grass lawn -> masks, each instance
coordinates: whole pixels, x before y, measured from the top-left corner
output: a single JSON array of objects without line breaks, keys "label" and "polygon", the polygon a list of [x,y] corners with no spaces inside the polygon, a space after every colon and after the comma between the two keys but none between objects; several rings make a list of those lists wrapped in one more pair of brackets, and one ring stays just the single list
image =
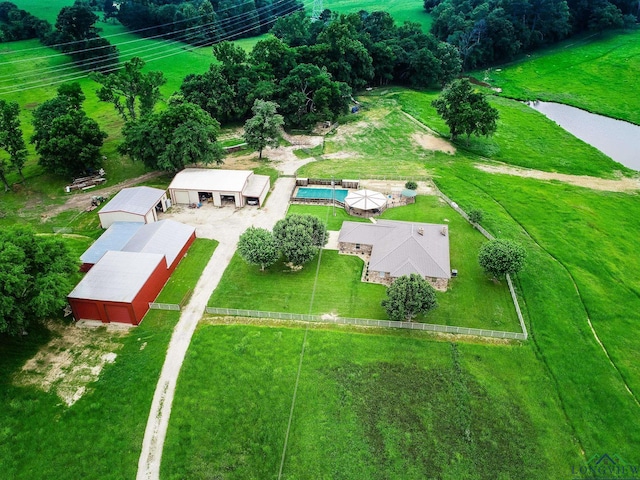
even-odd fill
[{"label": "grass lawn", "polygon": [[[458,345],[429,341],[411,331],[405,336],[366,334],[310,329],[308,334],[282,478],[403,479],[444,478],[562,478],[580,458],[551,383],[531,348],[516,346]],[[162,479],[190,478],[277,478],[304,330],[294,328],[200,325],[194,336],[179,379],[161,467]]]},{"label": "grass lawn", "polygon": [[417,126],[401,112],[397,100],[392,96],[378,95],[374,97],[362,97],[363,109],[359,114],[358,121],[353,121],[341,128],[337,134],[329,135],[325,138],[324,154],[342,153],[340,158],[310,163],[298,169],[298,176],[313,178],[334,176],[338,178],[368,178],[372,176],[386,176],[393,178],[412,176],[427,176],[433,159],[439,155],[450,156],[420,148],[412,139],[412,135],[419,131]]},{"label": "grass lawn", "polygon": [[313,215],[321,219],[327,225],[327,230],[334,231],[339,231],[344,221],[352,221],[356,222],[371,223],[367,218],[350,216],[342,207],[336,206],[335,209],[331,206],[310,205],[296,204],[291,204],[288,210],[288,214],[306,214]]},{"label": "grass lawn", "polygon": [[191,290],[191,293],[218,244],[217,240],[213,240],[202,238],[197,238],[189,249],[187,255],[181,261],[173,274],[158,296],[155,301],[159,303],[179,304]]},{"label": "grass lawn", "polygon": [[[385,296],[386,286],[360,282],[364,262],[357,257],[339,254],[331,250],[324,250],[316,284],[317,258],[298,272],[292,272],[281,262],[262,272],[257,267],[249,266],[237,254],[225,273],[219,287],[213,292],[209,306],[281,312],[322,314],[331,313],[346,317],[386,319],[386,313],[379,304]],[[417,319],[429,323],[511,331],[520,331],[513,304],[505,282],[495,283],[483,273],[477,262],[477,253],[485,238],[454,211],[435,196],[418,196],[416,204],[386,210],[381,218],[385,219],[448,224],[451,241],[451,266],[459,270],[459,277],[453,279],[447,292],[437,292],[439,307]],[[339,230],[343,221],[351,219],[342,209],[336,209],[336,217],[331,216],[332,207],[292,205],[288,212],[316,215],[324,221],[329,220],[330,229]]]},{"label": "grass lawn", "polygon": [[[153,394],[173,327],[179,316],[178,312],[151,311],[140,325],[124,337],[104,331],[92,334],[109,337],[117,344],[115,363],[106,365],[97,381],[87,385],[89,391],[71,407],[66,407],[52,390],[48,393],[37,387],[17,386],[13,381],[23,364],[51,339],[51,333],[44,328],[34,329],[25,337],[11,339],[0,337],[0,376],[3,387],[0,392],[0,470],[3,478],[32,480],[50,478],[75,480],[82,478],[118,479],[135,477],[142,440]],[[104,452],[118,452],[114,457]]]},{"label": "grass lawn", "polygon": [[[596,113],[640,124],[640,97],[637,93],[637,72],[640,67],[640,31],[635,30],[626,32],[610,33],[568,40],[551,48],[533,53],[530,57],[498,69],[492,69],[487,73],[492,86],[503,88],[502,95],[514,98],[529,100],[537,99],[568,104]],[[478,74],[478,78],[482,78],[484,74]]]},{"label": "grass lawn", "polygon": [[[473,164],[497,159],[515,165],[579,175],[587,174],[611,178],[620,167],[574,139],[562,140],[563,149],[553,147],[563,133],[549,121],[536,114],[530,114],[518,103],[496,98],[503,120],[495,137],[472,142],[469,150],[459,147],[457,155],[434,154],[422,163],[431,171],[438,186],[465,209],[480,208],[486,213],[483,225],[497,237],[514,239],[523,243],[528,251],[527,263],[517,282],[535,350],[555,383],[575,435],[587,457],[604,450],[614,450],[637,461],[637,453],[630,446],[640,443],[637,429],[627,427],[638,424],[637,405],[625,388],[625,383],[637,394],[640,390],[640,379],[635,345],[639,343],[633,325],[640,311],[639,296],[634,281],[640,264],[633,253],[639,232],[636,195],[599,192],[559,183],[482,173]],[[365,142],[361,131],[348,131],[327,142],[327,147],[352,152],[354,160],[324,161],[305,166],[303,176],[330,175],[339,172],[360,172],[362,178],[390,170],[390,162],[408,170],[411,164],[407,155],[414,147],[405,141],[396,143],[393,157],[385,149],[369,148],[392,141],[384,135],[396,135],[405,140],[416,130],[398,115],[388,115],[398,103],[431,128],[444,132],[442,121],[434,117],[430,103],[434,94],[393,89],[378,90],[364,100],[368,107],[361,116],[361,124],[373,138],[370,143]],[[614,368],[596,341],[587,323],[588,317],[614,362]],[[390,122],[379,125],[380,112],[386,112]],[[425,170],[414,168],[416,176]]]},{"label": "grass lawn", "polygon": [[337,251],[322,251],[322,257],[313,304],[311,302],[316,273],[318,256],[300,271],[292,272],[281,260],[261,273],[258,267],[248,266],[237,253],[226,270],[218,287],[213,293],[209,301],[209,306],[258,310],[280,312],[321,314],[330,313],[346,317],[385,319],[386,315],[380,304],[385,292],[384,286],[360,282],[362,269],[364,265],[361,259],[351,256],[338,255]]}]

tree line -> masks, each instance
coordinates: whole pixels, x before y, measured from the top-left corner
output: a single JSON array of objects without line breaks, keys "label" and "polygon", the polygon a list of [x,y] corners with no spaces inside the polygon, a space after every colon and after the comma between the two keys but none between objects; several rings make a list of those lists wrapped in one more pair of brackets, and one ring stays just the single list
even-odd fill
[{"label": "tree line", "polygon": [[187,43],[199,45],[210,45],[223,39],[233,39],[256,36],[265,33],[270,29],[277,18],[303,8],[303,4],[296,0],[258,0],[237,2],[233,0],[176,0],[172,1],[162,0],[127,0],[120,2],[116,10],[113,6],[114,1],[106,0],[104,9],[126,27],[136,30],[144,29],[141,34],[147,36],[163,35],[167,38],[176,38]]},{"label": "tree line", "polygon": [[70,55],[77,66],[85,70],[95,71],[106,70],[118,64],[118,50],[109,41],[99,35],[100,31],[95,25],[99,18],[94,12],[90,4],[81,0],[77,0],[72,6],[63,7],[58,14],[54,27],[46,20],[41,20],[10,2],[0,2],[0,42],[5,42],[37,38],[44,44]]},{"label": "tree line", "polygon": [[517,54],[559,41],[571,35],[587,31],[599,32],[634,25],[640,17],[640,8],[637,0],[424,0],[424,7],[434,18],[431,31],[438,39],[445,41],[457,48],[465,69],[471,69],[511,59]]}]

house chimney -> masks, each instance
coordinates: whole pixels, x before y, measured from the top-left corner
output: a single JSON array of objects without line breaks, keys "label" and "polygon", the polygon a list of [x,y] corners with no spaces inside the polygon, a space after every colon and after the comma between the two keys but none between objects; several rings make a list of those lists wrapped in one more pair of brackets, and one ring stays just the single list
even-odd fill
[{"label": "house chimney", "polygon": [[447,226],[443,225],[441,230],[441,234],[444,236],[448,235],[447,234]]},{"label": "house chimney", "polygon": [[424,235],[424,229],[423,227],[419,227],[418,230],[418,234],[422,236]]}]

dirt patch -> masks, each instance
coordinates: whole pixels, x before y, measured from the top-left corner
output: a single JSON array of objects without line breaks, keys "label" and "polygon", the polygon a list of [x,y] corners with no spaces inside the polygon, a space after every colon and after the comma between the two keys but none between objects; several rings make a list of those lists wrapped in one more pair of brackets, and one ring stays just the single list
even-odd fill
[{"label": "dirt patch", "polygon": [[[405,187],[406,182],[402,181],[380,180],[360,180],[360,188],[364,188],[380,192],[386,194],[399,194]],[[417,193],[425,195],[437,195],[435,190],[430,182],[421,181],[417,182],[418,186]]]},{"label": "dirt patch", "polygon": [[91,329],[79,328],[74,325],[70,326],[64,326],[52,323],[49,327],[55,337],[37,352],[35,356],[26,362],[20,371],[14,376],[14,383],[23,386],[34,386],[47,392],[54,391],[68,407],[72,405],[90,390],[89,384],[97,380],[104,366],[108,363],[113,363],[118,355],[114,352],[121,347],[119,340],[126,331],[108,331],[104,328]]},{"label": "dirt patch", "polygon": [[354,152],[343,151],[339,151],[341,152],[337,152],[329,154],[322,155],[323,160],[324,159],[332,160],[353,159],[361,158],[363,157],[359,154]]},{"label": "dirt patch", "polygon": [[[93,190],[83,193],[72,194],[63,205],[51,206],[46,207],[46,212],[41,215],[41,221],[44,222],[53,217],[67,210],[77,210],[81,212],[91,205],[91,197],[95,195],[108,196],[114,195],[124,188],[131,187],[148,180],[161,176],[165,172],[151,172],[144,175],[119,183],[115,185],[97,190]],[[36,205],[35,207],[42,209],[42,205]],[[26,209],[31,208],[29,204]]]},{"label": "dirt patch", "polygon": [[555,180],[573,185],[600,191],[623,192],[630,192],[640,190],[640,178],[603,179],[596,177],[572,175],[548,172],[501,165],[474,164],[476,168],[485,172],[490,173],[504,174],[541,180]]},{"label": "dirt patch", "polygon": [[373,112],[369,112],[367,121],[363,120],[338,126],[332,138],[336,142],[343,142],[357,134],[361,134],[368,129],[379,128],[383,125],[383,120],[391,111],[382,108],[380,111]]},{"label": "dirt patch", "polygon": [[428,150],[439,151],[449,154],[456,154],[456,148],[451,143],[444,139],[427,133],[419,132],[414,132],[411,137],[414,143],[423,148]]}]

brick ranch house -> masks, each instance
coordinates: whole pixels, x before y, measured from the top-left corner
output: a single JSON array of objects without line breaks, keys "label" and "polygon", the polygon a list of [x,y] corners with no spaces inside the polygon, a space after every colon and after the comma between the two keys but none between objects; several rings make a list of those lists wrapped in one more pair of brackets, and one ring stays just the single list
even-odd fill
[{"label": "brick ranch house", "polygon": [[366,269],[362,279],[368,282],[389,285],[398,277],[417,273],[427,280],[437,290],[446,291],[451,276],[448,226],[444,225],[384,220],[379,220],[374,224],[344,221],[339,234],[338,243],[340,253],[361,255],[365,261]]}]

